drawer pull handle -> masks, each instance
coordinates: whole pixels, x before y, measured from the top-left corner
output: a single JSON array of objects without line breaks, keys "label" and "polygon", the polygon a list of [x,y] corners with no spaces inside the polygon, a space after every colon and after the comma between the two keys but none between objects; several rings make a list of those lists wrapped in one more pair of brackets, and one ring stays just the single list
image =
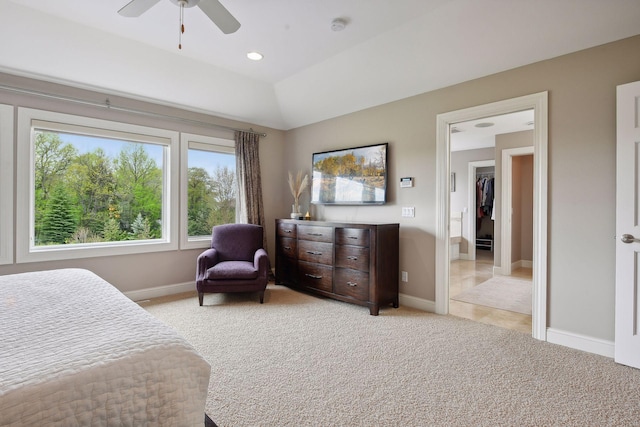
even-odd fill
[{"label": "drawer pull handle", "polygon": [[306,275],[306,276],[311,278],[314,279],[322,279],[322,276],[320,276],[309,274],[308,273],[304,275]]},{"label": "drawer pull handle", "polygon": [[312,255],[322,255],[322,252],[308,251],[305,252]]},{"label": "drawer pull handle", "polygon": [[359,258],[355,256],[347,256],[347,259],[352,260],[356,260]]},{"label": "drawer pull handle", "polygon": [[357,286],[357,282],[353,282],[349,281],[348,280],[347,285],[351,287],[355,287]]},{"label": "drawer pull handle", "polygon": [[286,229],[288,230],[284,230],[286,234],[287,233],[292,233],[292,230]]},{"label": "drawer pull handle", "polygon": [[292,249],[291,247],[287,246],[285,246],[284,249],[288,251]]},{"label": "drawer pull handle", "polygon": [[348,236],[349,239],[353,239],[356,240],[359,238],[356,236]]},{"label": "drawer pull handle", "polygon": [[321,236],[324,234],[320,233],[307,233],[308,235],[313,236]]}]

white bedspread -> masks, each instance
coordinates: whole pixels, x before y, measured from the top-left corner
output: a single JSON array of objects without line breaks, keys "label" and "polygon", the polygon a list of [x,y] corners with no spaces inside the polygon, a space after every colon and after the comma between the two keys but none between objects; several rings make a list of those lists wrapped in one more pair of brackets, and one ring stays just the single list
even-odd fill
[{"label": "white bedspread", "polygon": [[79,269],[65,269],[0,276],[0,426],[202,426],[204,422],[204,408],[211,367],[181,336],[130,300],[114,287],[93,273]]}]

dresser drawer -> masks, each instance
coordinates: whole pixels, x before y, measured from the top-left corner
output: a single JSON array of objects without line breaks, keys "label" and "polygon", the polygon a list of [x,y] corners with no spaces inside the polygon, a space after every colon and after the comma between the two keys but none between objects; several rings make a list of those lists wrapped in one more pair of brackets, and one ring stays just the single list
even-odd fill
[{"label": "dresser drawer", "polygon": [[348,296],[361,301],[367,301],[369,297],[369,274],[361,271],[343,268],[336,268],[334,288],[334,293],[345,296]]},{"label": "dresser drawer", "polygon": [[370,252],[368,248],[358,246],[336,245],[335,266],[359,270],[362,271],[369,271],[369,256]]},{"label": "dresser drawer", "polygon": [[278,237],[279,244],[278,245],[279,254],[291,258],[296,258],[297,254],[297,242],[295,238],[283,237]]},{"label": "dresser drawer", "polygon": [[352,245],[365,247],[369,247],[370,243],[370,233],[368,229],[356,228],[336,228],[336,244],[345,245]]},{"label": "dresser drawer", "polygon": [[333,243],[318,242],[299,240],[298,243],[298,259],[305,261],[330,265],[332,264],[333,252]]},{"label": "dresser drawer", "polygon": [[294,238],[297,236],[297,229],[296,224],[289,223],[283,222],[278,222],[276,225],[276,232],[277,236],[289,237]]},{"label": "dresser drawer", "polygon": [[318,226],[304,225],[298,225],[298,238],[311,241],[324,242],[333,242],[333,228],[331,227]]},{"label": "dresser drawer", "polygon": [[329,292],[332,292],[332,282],[333,268],[330,266],[320,264],[316,264],[302,261],[299,261],[298,266],[298,272],[299,270],[298,278],[299,282],[304,286],[318,289]]}]

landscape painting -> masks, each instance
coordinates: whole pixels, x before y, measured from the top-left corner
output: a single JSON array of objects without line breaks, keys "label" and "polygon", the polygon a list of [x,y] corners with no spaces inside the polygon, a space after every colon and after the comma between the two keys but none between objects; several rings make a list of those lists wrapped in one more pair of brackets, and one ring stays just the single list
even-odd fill
[{"label": "landscape painting", "polygon": [[386,200],[387,172],[388,143],[379,144],[345,149],[314,153],[312,157],[312,177],[311,202],[318,204],[343,204],[347,205],[360,204],[384,204]]}]

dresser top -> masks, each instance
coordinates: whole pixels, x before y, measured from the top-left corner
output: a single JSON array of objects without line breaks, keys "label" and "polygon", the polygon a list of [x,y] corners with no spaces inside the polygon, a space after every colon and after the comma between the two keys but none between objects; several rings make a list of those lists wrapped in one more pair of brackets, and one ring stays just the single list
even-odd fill
[{"label": "dresser top", "polygon": [[302,225],[329,226],[337,227],[352,226],[395,226],[399,227],[399,223],[372,222],[341,221],[323,221],[307,220],[285,219],[276,219],[276,222],[281,222]]}]

